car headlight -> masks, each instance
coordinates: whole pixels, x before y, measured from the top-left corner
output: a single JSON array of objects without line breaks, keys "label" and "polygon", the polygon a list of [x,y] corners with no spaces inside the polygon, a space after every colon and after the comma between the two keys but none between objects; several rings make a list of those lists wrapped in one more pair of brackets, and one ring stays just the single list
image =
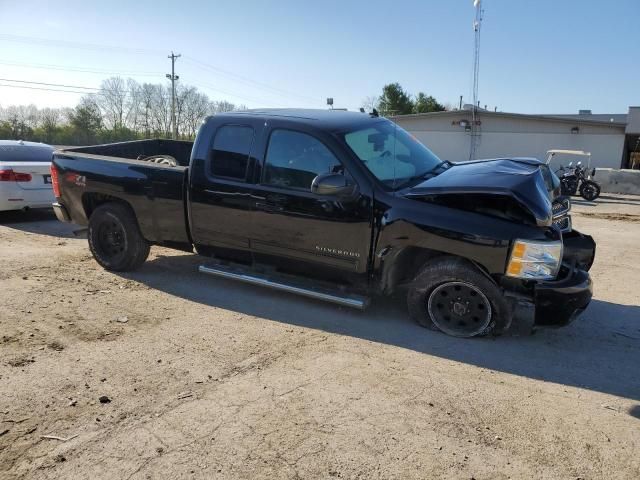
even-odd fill
[{"label": "car headlight", "polygon": [[516,240],[513,246],[506,272],[506,276],[527,279],[551,279],[555,278],[559,270],[561,264],[563,247],[561,241],[544,241]]}]

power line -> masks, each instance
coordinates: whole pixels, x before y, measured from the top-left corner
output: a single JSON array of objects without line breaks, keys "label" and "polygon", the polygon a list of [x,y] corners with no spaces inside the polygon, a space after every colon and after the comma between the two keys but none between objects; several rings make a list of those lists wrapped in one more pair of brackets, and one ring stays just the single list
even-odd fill
[{"label": "power line", "polygon": [[155,54],[160,52],[159,50],[127,47],[120,46],[85,43],[56,39],[51,39],[39,37],[26,36],[7,34],[0,34],[0,39],[6,41],[31,44],[42,45],[49,47],[54,47],[73,48],[87,50],[111,51],[124,52],[136,54]]},{"label": "power line", "polygon": [[58,84],[52,83],[40,82],[12,79],[0,78],[0,81],[20,83],[40,85],[60,87],[71,88],[90,90],[100,90],[100,88],[71,85]]},{"label": "power line", "polygon": [[79,68],[59,65],[47,64],[26,63],[14,62],[0,61],[0,65],[15,66],[25,68],[33,68],[49,70],[54,70],[78,72],[99,74],[106,75],[138,76],[161,77],[163,72],[134,71],[126,72],[114,72],[109,70],[91,69]]},{"label": "power line", "polygon": [[[33,85],[42,85],[52,87],[57,87],[87,90],[87,91],[81,93],[96,93],[100,94],[104,89],[97,87],[91,87],[43,82],[39,82],[16,79],[0,78],[0,81],[11,82]],[[199,86],[202,88],[207,89],[249,101],[274,106],[274,104],[263,99],[241,95],[239,95],[230,91],[224,90],[202,83],[194,83],[195,86]],[[139,93],[127,89],[124,93],[130,93],[128,94]],[[176,80],[179,78],[176,74]],[[168,74],[169,79],[170,74]]]},{"label": "power line", "polygon": [[270,90],[280,95],[283,95],[289,97],[296,97],[307,100],[310,100],[314,102],[319,102],[320,99],[309,96],[294,93],[248,78],[233,72],[228,71],[185,55],[185,60],[195,64],[201,67],[235,79],[248,84]]},{"label": "power line", "polygon": [[[101,87],[92,87],[73,85],[60,84],[56,83],[39,82],[16,79],[12,79],[0,78],[0,81],[20,83],[20,84],[41,85],[57,87],[77,89],[87,90],[80,93],[89,94],[101,94],[107,91],[106,89]],[[141,91],[125,90],[120,90],[119,92],[127,94],[133,94],[138,93]]]},{"label": "power line", "polygon": [[4,87],[17,88],[34,90],[51,91],[68,93],[81,94],[85,94],[88,92],[83,92],[68,90],[57,89],[53,88],[35,87],[23,85],[0,84],[0,87]]},{"label": "power line", "polygon": [[[63,40],[29,36],[6,34],[0,34],[0,40],[23,43],[41,45],[52,47],[74,48],[76,49],[121,52],[125,52],[137,54],[157,54],[162,52],[154,49],[124,47],[122,46],[77,42]],[[264,90],[268,90],[278,95],[287,97],[295,97],[316,103],[322,101],[317,98],[288,91],[241,75],[212,65],[189,56],[185,55],[184,59],[195,65],[213,72],[233,78],[237,81],[260,88]],[[87,69],[76,69],[68,68],[69,71],[86,71],[86,73],[111,73]],[[63,70],[60,66],[49,65],[49,66],[42,65],[34,68],[43,68],[58,69]],[[145,74],[132,72],[132,73],[122,73],[122,75],[145,75],[154,76],[155,74],[151,72]],[[234,94],[227,93],[241,98],[243,97]]]},{"label": "power line", "polygon": [[[25,89],[71,93],[85,95],[99,95],[103,96],[108,94],[102,89],[94,89],[97,91],[81,91],[56,88],[47,88],[21,84],[17,85],[5,84],[0,84],[0,87],[8,87]],[[33,82],[17,81],[18,82],[40,85],[56,86],[66,88],[82,88],[86,89],[92,87],[77,87],[59,84],[51,84],[40,82]],[[121,92],[127,95],[133,95],[140,92],[135,92],[128,90]],[[169,96],[161,93],[162,98],[169,98]],[[1,80],[15,82],[17,80],[10,80],[0,79]]]},{"label": "power line", "polygon": [[270,102],[263,99],[259,99],[254,97],[250,97],[243,95],[239,95],[229,91],[220,89],[201,82],[197,82],[199,83],[194,83],[195,86],[220,93],[252,102],[260,103],[266,106],[277,106]]},{"label": "power line", "polygon": [[[103,89],[98,87],[90,87],[75,85],[60,84],[56,83],[40,82],[31,81],[16,79],[0,78],[0,81],[24,84],[33,85],[41,85],[49,87],[53,87],[86,90],[81,92],[74,92],[72,93],[93,94],[104,94]],[[214,91],[252,102],[261,103],[266,105],[276,106],[272,103],[258,98],[239,95],[230,91],[220,89],[206,84],[196,83],[195,86]],[[129,90],[125,90],[124,93],[129,94],[140,93]],[[51,89],[51,91],[69,91],[67,90],[55,90]],[[8,87],[12,85],[4,85]]]}]

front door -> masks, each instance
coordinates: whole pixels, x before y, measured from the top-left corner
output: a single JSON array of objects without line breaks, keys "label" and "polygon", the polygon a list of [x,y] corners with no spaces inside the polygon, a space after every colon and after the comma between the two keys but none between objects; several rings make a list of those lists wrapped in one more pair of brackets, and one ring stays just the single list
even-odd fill
[{"label": "front door", "polygon": [[336,197],[319,195],[311,192],[311,183],[317,175],[331,172],[349,174],[337,155],[321,141],[309,133],[286,128],[279,128],[275,123],[270,131],[263,163],[254,188],[254,225],[250,241],[255,260],[259,263],[275,264],[287,270],[303,273],[307,276],[332,277],[332,273],[366,274],[371,239],[371,226],[372,204],[370,197],[361,195],[348,201],[342,201]]}]

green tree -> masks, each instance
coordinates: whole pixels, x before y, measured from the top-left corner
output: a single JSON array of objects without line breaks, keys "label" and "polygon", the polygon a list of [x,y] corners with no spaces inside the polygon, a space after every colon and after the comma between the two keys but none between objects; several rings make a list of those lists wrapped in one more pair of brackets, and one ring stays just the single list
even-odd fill
[{"label": "green tree", "polygon": [[102,126],[102,118],[100,110],[94,100],[88,97],[83,97],[79,105],[70,113],[69,118],[71,124],[77,136],[77,141],[81,144],[89,144],[95,142]]},{"label": "green tree", "polygon": [[382,94],[378,102],[378,109],[381,114],[386,116],[393,115],[403,115],[413,113],[413,109],[414,105],[410,95],[402,88],[398,82],[385,85],[382,90]]},{"label": "green tree", "polygon": [[413,107],[413,113],[423,113],[445,111],[445,107],[441,104],[432,96],[428,96],[422,92],[419,92],[415,100]]}]

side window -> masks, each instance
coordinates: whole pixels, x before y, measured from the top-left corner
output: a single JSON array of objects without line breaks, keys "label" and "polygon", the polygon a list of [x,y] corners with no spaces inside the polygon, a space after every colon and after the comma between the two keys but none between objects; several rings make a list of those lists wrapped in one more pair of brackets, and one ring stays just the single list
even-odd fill
[{"label": "side window", "polygon": [[299,189],[310,190],[313,179],[320,174],[334,172],[340,172],[344,169],[338,160],[323,143],[308,134],[287,130],[274,130],[271,134],[265,160],[263,176],[263,184]]},{"label": "side window", "polygon": [[231,178],[238,180],[245,180],[254,134],[253,128],[248,126],[227,125],[217,129],[214,140],[211,155],[210,169],[214,176]]}]

